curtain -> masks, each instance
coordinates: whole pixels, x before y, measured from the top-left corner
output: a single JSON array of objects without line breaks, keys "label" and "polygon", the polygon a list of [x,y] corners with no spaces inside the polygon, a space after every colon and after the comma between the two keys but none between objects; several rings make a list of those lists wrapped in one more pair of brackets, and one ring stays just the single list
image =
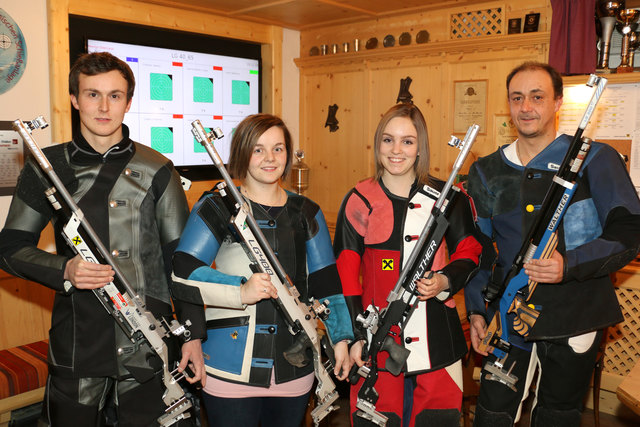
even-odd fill
[{"label": "curtain", "polygon": [[597,38],[595,26],[595,0],[550,0],[552,8],[552,16],[549,57],[549,64],[563,74],[589,74],[595,72],[597,61]]}]

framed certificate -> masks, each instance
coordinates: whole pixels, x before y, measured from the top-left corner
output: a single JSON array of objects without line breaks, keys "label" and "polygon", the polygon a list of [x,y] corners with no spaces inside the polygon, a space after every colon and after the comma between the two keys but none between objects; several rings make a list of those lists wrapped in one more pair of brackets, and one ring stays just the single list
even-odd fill
[{"label": "framed certificate", "polygon": [[474,80],[470,81],[454,81],[454,100],[453,133],[467,133],[468,127],[474,124],[478,124],[480,128],[479,134],[486,134],[487,88],[488,84],[487,80]]},{"label": "framed certificate", "polygon": [[500,147],[506,144],[509,144],[516,140],[518,137],[517,131],[513,122],[511,118],[510,114],[494,114],[494,139],[496,143],[496,147]]}]

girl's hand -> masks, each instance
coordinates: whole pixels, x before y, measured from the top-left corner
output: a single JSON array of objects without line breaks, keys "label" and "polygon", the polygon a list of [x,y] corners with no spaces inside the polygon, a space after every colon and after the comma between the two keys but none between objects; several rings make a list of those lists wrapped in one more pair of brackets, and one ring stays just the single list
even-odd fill
[{"label": "girl's hand", "polygon": [[434,272],[429,279],[429,271],[424,277],[416,281],[417,286],[417,290],[419,293],[418,299],[422,301],[432,298],[439,294],[443,291],[449,289],[449,281],[446,275]]},{"label": "girl's hand", "polygon": [[256,273],[251,276],[249,280],[241,286],[241,300],[243,304],[251,305],[256,303],[261,300],[269,298],[277,298],[277,291],[271,282],[268,274],[264,273]]},{"label": "girl's hand", "polygon": [[334,347],[335,365],[334,370],[334,374],[338,380],[344,380],[348,377],[352,364],[351,360],[349,356],[349,350],[348,345],[346,341],[339,341]]}]

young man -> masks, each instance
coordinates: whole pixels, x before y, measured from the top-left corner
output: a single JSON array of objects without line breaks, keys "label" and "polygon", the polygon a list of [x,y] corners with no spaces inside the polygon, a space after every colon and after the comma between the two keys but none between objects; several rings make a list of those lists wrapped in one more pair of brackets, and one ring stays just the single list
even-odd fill
[{"label": "young man", "polygon": [[[532,413],[532,426],[579,426],[583,399],[588,387],[604,328],[623,320],[609,275],[634,259],[640,247],[640,202],[620,155],[606,144],[594,143],[577,180],[577,190],[559,228],[559,245],[548,260],[533,260],[523,266],[529,278],[539,283],[530,302],[541,307],[541,314],[525,341],[511,330],[514,341],[504,366],[508,369],[516,362],[512,374],[519,378],[516,392],[500,382],[486,379],[483,373],[474,426],[509,427],[519,419],[521,401],[526,397],[535,369],[539,368],[536,405]],[[498,254],[492,277],[489,268],[483,268],[465,289],[467,309],[470,315],[472,346],[478,351],[478,344],[485,337],[487,324],[497,307],[496,300],[486,312],[481,290],[492,280],[501,284],[526,235],[571,141],[568,135],[556,136],[556,114],[562,104],[562,77],[548,64],[527,62],[514,69],[507,78],[508,100],[511,116],[518,133],[518,140],[473,163],[470,171],[468,190],[476,205],[480,229],[497,244]],[[486,356],[484,362],[495,360],[495,356],[480,352]],[[509,318],[505,327],[511,327]]]},{"label": "young man", "polygon": [[[170,261],[189,213],[179,177],[169,160],[151,149],[130,140],[128,128],[122,122],[131,104],[135,83],[133,74],[127,64],[108,53],[94,53],[81,56],[72,67],[69,78],[71,103],[79,111],[80,123],[72,141],[46,148],[45,153],[60,178],[130,283],[156,316],[172,317],[169,289]],[[61,236],[62,221],[58,218],[45,197],[44,175],[34,162],[28,161],[21,174],[0,239],[0,267],[10,273],[39,283],[57,291],[52,314],[49,350],[49,373],[41,422],[47,425],[103,425],[106,407],[115,408],[119,425],[151,426],[166,408],[162,396],[164,389],[159,374],[144,383],[138,383],[125,366],[138,351],[90,290],[102,287],[114,278],[113,267],[84,261],[73,253]],[[194,362],[194,382],[201,378],[203,370],[199,331],[191,331],[195,339],[182,345],[182,369],[190,359]],[[56,232],[57,255],[36,248],[41,231],[50,220]],[[182,303],[176,306],[180,322],[203,315],[201,308]]]}]

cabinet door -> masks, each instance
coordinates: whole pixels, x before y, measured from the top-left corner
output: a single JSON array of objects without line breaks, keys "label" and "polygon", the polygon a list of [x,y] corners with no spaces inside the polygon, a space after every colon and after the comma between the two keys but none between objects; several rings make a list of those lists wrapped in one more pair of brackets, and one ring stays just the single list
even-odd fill
[{"label": "cabinet door", "polygon": [[[362,136],[370,134],[366,125],[367,119],[366,84],[363,80],[363,71],[357,71],[305,74],[301,75],[301,138],[300,145],[305,151],[305,161],[310,168],[309,189],[304,193],[321,206],[330,225],[334,221],[341,202],[347,191],[359,181],[371,175],[373,162],[372,141]],[[338,105],[336,116],[338,123],[338,129],[332,133],[329,127],[325,126],[330,105]]]},{"label": "cabinet door", "polygon": [[370,73],[371,101],[371,112],[369,119],[372,135],[373,135],[381,117],[389,108],[396,104],[400,90],[401,80],[410,77],[409,91],[413,97],[412,101],[421,111],[426,121],[429,139],[431,174],[440,178],[447,173],[439,167],[442,156],[447,151],[448,132],[446,108],[443,104],[447,101],[448,87],[443,84],[443,67],[439,64],[427,64],[413,65],[393,64],[389,62],[381,63],[371,69]]}]

